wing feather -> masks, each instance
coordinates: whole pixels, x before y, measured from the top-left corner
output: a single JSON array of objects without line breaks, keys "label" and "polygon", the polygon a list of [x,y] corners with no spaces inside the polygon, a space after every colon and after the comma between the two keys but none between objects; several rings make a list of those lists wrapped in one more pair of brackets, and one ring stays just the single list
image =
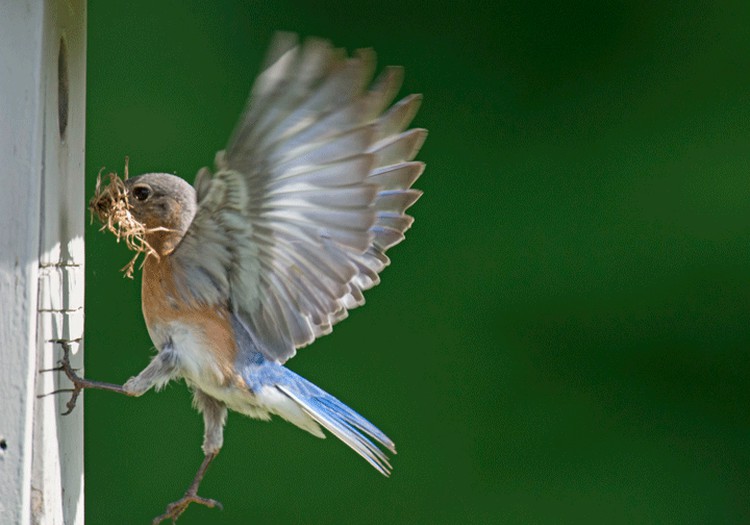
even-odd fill
[{"label": "wing feather", "polygon": [[407,129],[421,104],[421,95],[409,95],[389,108],[400,88],[404,71],[399,67],[387,67],[370,86],[376,62],[372,50],[359,50],[351,58],[322,39],[309,39],[301,46],[294,35],[282,33],[273,42],[263,69],[251,91],[250,100],[225,150],[217,154],[215,176],[206,167],[199,171],[195,184],[200,204],[195,218],[174,256],[190,300],[229,306],[266,357],[282,363],[298,349],[327,333],[355,307],[364,303],[363,291],[379,283],[379,273],[390,263],[385,251],[402,241],[413,220],[406,212],[422,193],[410,188],[425,168],[421,162],[413,161],[427,134],[424,129]]}]

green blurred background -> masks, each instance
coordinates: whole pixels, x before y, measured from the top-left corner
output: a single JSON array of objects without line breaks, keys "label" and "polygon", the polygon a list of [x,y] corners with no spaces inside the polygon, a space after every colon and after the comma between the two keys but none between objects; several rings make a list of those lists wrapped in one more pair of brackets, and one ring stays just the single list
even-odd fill
[{"label": "green blurred background", "polygon": [[[750,24],[749,3],[570,2],[246,1],[90,1],[88,49],[87,184],[91,193],[100,166],[122,172],[123,157],[129,154],[131,173],[162,170],[191,179],[227,141],[274,29],[327,37],[340,47],[375,47],[381,64],[403,64],[407,72],[403,94],[422,92],[425,102],[414,124],[431,130],[420,157],[429,167],[417,185],[426,193],[412,210],[417,220],[405,243],[395,249],[381,285],[367,294],[367,305],[289,363],[290,367],[351,405],[393,437],[399,450],[391,479],[384,479],[334,437],[321,442],[281,420],[265,423],[230,414],[224,448],[202,485],[202,495],[222,500],[225,511],[191,507],[179,524],[500,523],[506,524],[671,523],[681,524],[750,523],[750,318],[749,249],[750,227]],[[97,391],[86,395],[86,514],[90,524],[146,523],[186,489],[201,459],[202,422],[183,383],[135,400]],[[152,348],[140,312],[140,287],[117,272],[130,258],[124,247],[92,226],[87,229],[87,376],[120,383],[146,366]]]}]

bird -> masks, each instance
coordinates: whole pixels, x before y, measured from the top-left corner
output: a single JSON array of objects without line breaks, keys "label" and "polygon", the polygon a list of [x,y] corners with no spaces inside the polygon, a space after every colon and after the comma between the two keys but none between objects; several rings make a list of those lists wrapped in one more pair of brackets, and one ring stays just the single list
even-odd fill
[{"label": "bird", "polygon": [[156,354],[144,370],[121,385],[79,377],[69,362],[70,345],[64,342],[60,368],[73,384],[69,413],[83,389],[104,389],[136,397],[182,378],[192,392],[194,405],[204,418],[203,461],[183,497],[170,504],[152,523],[178,519],[191,503],[220,508],[220,501],[199,496],[198,489],[208,468],[221,449],[228,409],[264,421],[275,415],[318,437],[325,437],[324,430],[341,440],[384,476],[392,472],[388,452],[395,454],[395,445],[388,436],[354,410],[284,365],[296,352],[326,334],[354,308],[364,303],[363,292],[379,283],[381,271],[391,262],[385,251],[401,242],[414,219],[405,212],[423,193],[411,186],[424,171],[425,163],[414,160],[425,139],[426,129],[409,127],[422,101],[417,93],[393,103],[402,85],[403,67],[388,66],[374,80],[375,54],[371,49],[358,50],[350,56],[324,39],[277,33],[272,40],[265,62],[250,92],[249,100],[224,150],[216,153],[214,169],[200,168],[193,185],[170,173],[148,173],[121,179],[113,174],[109,186],[98,188],[89,208],[119,235],[132,226],[129,246],[146,254],[141,266],[142,311]]}]

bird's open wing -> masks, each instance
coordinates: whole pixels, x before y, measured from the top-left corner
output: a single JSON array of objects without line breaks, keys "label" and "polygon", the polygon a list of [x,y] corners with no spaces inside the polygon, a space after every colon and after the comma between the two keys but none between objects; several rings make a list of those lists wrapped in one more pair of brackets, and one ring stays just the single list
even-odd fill
[{"label": "bird's open wing", "polygon": [[226,302],[248,330],[260,350],[269,358],[284,363],[297,349],[330,332],[333,324],[346,317],[348,310],[365,302],[361,292],[379,283],[379,273],[389,262],[385,250],[400,242],[413,219],[404,213],[422,193],[410,187],[423,170],[423,163],[412,161],[427,135],[424,129],[405,130],[416,113],[422,97],[411,95],[388,108],[401,86],[402,69],[390,66],[370,85],[375,63],[374,54],[370,50],[359,51],[351,58],[322,39],[309,39],[299,46],[294,35],[280,34],[274,40],[265,65],[252,90],[248,105],[225,151],[217,154],[217,172],[213,177],[205,167],[196,178],[199,208],[186,236],[174,254],[193,299],[211,304]]}]

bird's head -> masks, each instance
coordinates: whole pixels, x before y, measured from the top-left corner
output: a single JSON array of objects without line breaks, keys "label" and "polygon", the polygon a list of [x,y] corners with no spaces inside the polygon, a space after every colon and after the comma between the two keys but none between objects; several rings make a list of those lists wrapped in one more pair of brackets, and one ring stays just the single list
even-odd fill
[{"label": "bird's head", "polygon": [[[102,185],[99,178],[94,196],[89,203],[89,209],[103,224],[102,229],[109,229],[119,240],[123,239],[131,250],[159,257],[170,254],[177,246],[187,230],[196,212],[197,207],[195,190],[191,185],[179,177],[173,175],[160,173],[151,173],[129,178],[121,179],[115,174],[111,174],[108,185]],[[126,268],[126,274],[132,276],[133,263]]]},{"label": "bird's head", "polygon": [[150,173],[124,180],[126,195],[134,219],[144,225],[147,230],[164,229],[173,230],[184,234],[193,218],[197,209],[195,189],[181,178],[173,175],[160,173]]}]

